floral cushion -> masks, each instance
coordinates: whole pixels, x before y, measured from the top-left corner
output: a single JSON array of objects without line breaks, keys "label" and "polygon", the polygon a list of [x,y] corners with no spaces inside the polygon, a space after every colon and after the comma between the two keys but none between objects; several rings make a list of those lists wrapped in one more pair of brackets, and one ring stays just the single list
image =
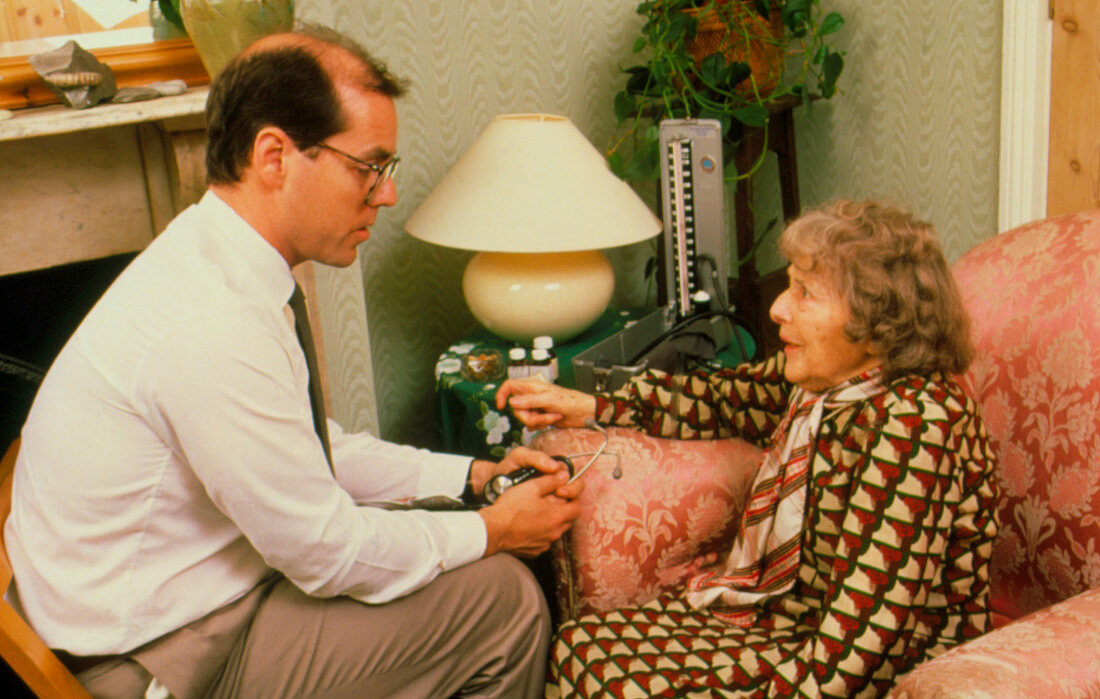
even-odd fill
[{"label": "floral cushion", "polygon": [[1100,584],[1100,455],[1100,210],[1035,222],[989,239],[965,254],[953,268],[972,319],[977,353],[967,377],[1001,457],[997,476],[1003,493],[999,512],[1002,529],[995,544],[991,575],[993,607],[998,612],[1014,619]]},{"label": "floral cushion", "polygon": [[[684,441],[656,438],[624,428],[609,428],[610,442],[606,450],[618,457],[602,456],[584,475],[586,487],[580,498],[583,514],[553,553],[562,614],[566,619],[595,611],[603,611],[650,600],[660,592],[680,584],[700,566],[728,550],[762,452],[743,440]],[[581,429],[548,430],[537,435],[532,445],[553,454],[575,455],[594,451],[603,440],[596,431]],[[582,455],[572,459],[578,469],[589,460]],[[621,478],[615,478],[615,465],[620,466]]]},{"label": "floral cushion", "polygon": [[1095,696],[1100,672],[1100,587],[1034,613],[994,632],[973,640],[923,664],[900,680],[889,696],[899,699],[962,697],[1074,697]]}]

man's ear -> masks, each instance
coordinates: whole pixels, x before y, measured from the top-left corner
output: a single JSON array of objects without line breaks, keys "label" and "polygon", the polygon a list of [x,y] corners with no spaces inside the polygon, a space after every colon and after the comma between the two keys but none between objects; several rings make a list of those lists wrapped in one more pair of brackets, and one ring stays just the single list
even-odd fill
[{"label": "man's ear", "polygon": [[286,171],[289,164],[289,157],[295,148],[293,142],[283,130],[273,126],[268,126],[260,130],[255,137],[250,162],[252,170],[259,178],[270,186],[279,186],[286,176]]}]

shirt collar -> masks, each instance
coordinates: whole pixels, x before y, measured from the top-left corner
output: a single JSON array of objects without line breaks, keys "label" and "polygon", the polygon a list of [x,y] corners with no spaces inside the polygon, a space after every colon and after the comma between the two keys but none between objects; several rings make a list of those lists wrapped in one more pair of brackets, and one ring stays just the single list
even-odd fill
[{"label": "shirt collar", "polygon": [[214,224],[215,234],[213,244],[225,248],[225,262],[233,265],[242,282],[257,289],[272,306],[284,306],[294,290],[295,281],[286,259],[254,228],[235,210],[212,191],[208,190],[196,206]]}]

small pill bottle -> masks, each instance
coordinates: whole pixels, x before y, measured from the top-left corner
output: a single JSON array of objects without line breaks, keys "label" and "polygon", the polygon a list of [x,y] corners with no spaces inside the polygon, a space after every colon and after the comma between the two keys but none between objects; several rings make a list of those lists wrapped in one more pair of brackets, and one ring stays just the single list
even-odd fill
[{"label": "small pill bottle", "polygon": [[559,374],[559,366],[557,356],[553,348],[554,344],[551,336],[544,335],[533,338],[533,347],[536,349],[542,349],[546,350],[550,358],[551,371],[552,381],[557,381]]},{"label": "small pill bottle", "polygon": [[526,350],[521,347],[514,347],[509,350],[508,359],[509,359],[507,373],[509,379],[518,379],[527,378],[530,374]]},{"label": "small pill bottle", "polygon": [[541,376],[549,382],[553,383],[552,367],[550,355],[546,349],[536,348],[531,351],[530,363],[530,376]]}]

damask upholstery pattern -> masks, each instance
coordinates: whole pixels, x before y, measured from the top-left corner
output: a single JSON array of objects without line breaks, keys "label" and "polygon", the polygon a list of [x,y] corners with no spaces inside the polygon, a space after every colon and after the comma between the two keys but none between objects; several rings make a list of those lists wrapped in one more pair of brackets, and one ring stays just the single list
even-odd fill
[{"label": "damask upholstery pattern", "polygon": [[991,585],[993,610],[1014,619],[1100,584],[1100,453],[1100,210],[1034,222],[979,244],[956,263],[953,268],[972,321],[977,357],[966,377],[978,402],[1000,458],[999,475],[1002,497],[999,513],[1002,526],[994,550]]},{"label": "damask upholstery pattern", "polygon": [[[580,498],[583,514],[554,552],[560,607],[565,618],[646,601],[686,580],[701,565],[716,561],[728,548],[763,451],[740,439],[681,441],[653,437],[628,429],[611,427],[607,452],[617,456],[601,456],[584,475],[586,487]],[[537,435],[532,446],[556,454],[581,454],[594,452],[603,439],[593,430],[548,430]],[[578,468],[588,462],[585,456],[572,459]],[[621,479],[614,478],[615,465],[620,466]]]},{"label": "damask upholstery pattern", "polygon": [[1016,622],[957,647],[937,658],[923,664],[900,680],[890,695],[894,699],[1018,697],[1024,699],[1059,697],[1095,697],[1100,679],[1100,588],[1096,588],[1034,613]]},{"label": "damask upholstery pattern", "polygon": [[954,271],[972,319],[977,357],[966,378],[983,409],[986,424],[1000,457],[1000,532],[994,547],[991,578],[992,605],[1003,621],[1027,616],[918,667],[897,684],[893,696],[904,698],[966,696],[1096,696],[1100,685],[1100,497],[1100,473],[1094,464],[1100,455],[1100,269],[1100,210],[1068,215],[1028,224],[980,244],[956,263]]}]

